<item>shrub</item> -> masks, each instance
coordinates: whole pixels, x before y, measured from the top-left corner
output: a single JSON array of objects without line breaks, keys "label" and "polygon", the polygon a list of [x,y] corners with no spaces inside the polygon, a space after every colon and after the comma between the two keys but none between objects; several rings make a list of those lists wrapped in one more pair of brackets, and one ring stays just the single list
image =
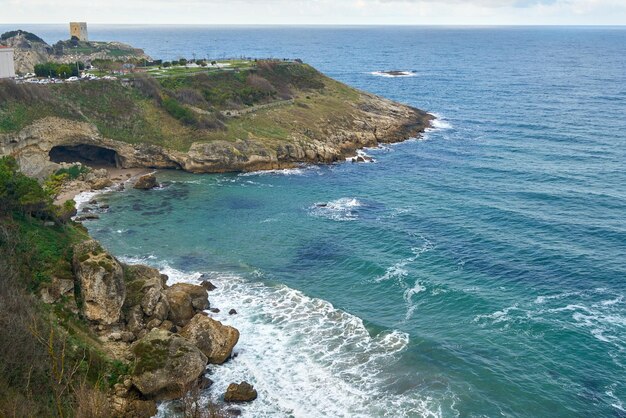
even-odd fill
[{"label": "shrub", "polygon": [[190,110],[181,105],[176,99],[169,97],[165,97],[162,101],[162,105],[167,112],[172,116],[177,119],[186,124],[193,124],[196,120],[195,114]]}]

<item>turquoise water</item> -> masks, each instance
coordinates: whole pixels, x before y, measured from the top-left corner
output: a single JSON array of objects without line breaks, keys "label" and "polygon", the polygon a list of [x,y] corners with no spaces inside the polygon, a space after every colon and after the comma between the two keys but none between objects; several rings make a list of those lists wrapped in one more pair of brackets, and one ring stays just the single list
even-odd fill
[{"label": "turquoise water", "polygon": [[[345,83],[437,113],[438,125],[421,139],[365,152],[375,158],[374,164],[345,164],[266,173],[207,175],[160,172],[163,189],[147,192],[131,191],[103,196],[112,207],[99,220],[88,224],[91,233],[121,258],[158,265],[174,280],[194,281],[207,272],[219,289],[210,300],[223,311],[215,316],[243,331],[236,358],[214,371],[217,393],[233,380],[247,379],[259,389],[259,400],[243,409],[246,416],[389,416],[450,416],[626,417],[626,118],[626,30],[622,28],[257,28],[95,27],[89,29],[93,37],[120,39],[144,48],[155,56],[203,54],[300,57]],[[376,70],[414,70],[411,77],[393,78],[375,75]],[[53,41],[64,28],[40,27],[36,32]],[[234,317],[223,314],[233,307],[240,313]]]}]

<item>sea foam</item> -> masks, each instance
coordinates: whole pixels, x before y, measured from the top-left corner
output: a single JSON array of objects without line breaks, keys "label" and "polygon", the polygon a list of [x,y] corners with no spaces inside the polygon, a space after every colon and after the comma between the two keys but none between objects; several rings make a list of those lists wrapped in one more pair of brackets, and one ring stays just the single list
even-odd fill
[{"label": "sea foam", "polygon": [[[236,275],[209,272],[208,277],[217,287],[210,295],[211,306],[219,308],[221,313],[208,313],[215,319],[240,330],[241,337],[234,351],[234,357],[221,366],[209,366],[208,373],[215,383],[204,395],[204,401],[218,401],[230,383],[245,380],[254,385],[260,395],[253,403],[239,406],[245,417],[356,417],[441,416],[437,401],[408,390],[393,389],[393,377],[386,371],[395,364],[409,342],[408,335],[398,330],[371,335],[359,318],[336,308],[329,302],[309,296],[283,285],[270,286],[261,282],[250,281]],[[201,273],[185,273],[162,263],[161,271],[169,276],[168,285],[179,282],[200,283]],[[159,410],[159,417],[167,416],[167,405]],[[232,308],[236,309],[237,315],[226,314]]]}]

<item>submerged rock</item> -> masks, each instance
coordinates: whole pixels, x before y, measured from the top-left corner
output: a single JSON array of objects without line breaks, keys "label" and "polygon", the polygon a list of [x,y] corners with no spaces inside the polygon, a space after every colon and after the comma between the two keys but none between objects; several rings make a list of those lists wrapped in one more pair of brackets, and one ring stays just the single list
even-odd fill
[{"label": "submerged rock", "polygon": [[230,356],[234,347],[237,343],[239,338],[239,331],[231,326],[225,326],[220,322],[201,314],[197,314],[191,320],[180,332],[180,335],[184,337],[197,346],[207,357],[209,363],[216,364],[223,364]]},{"label": "submerged rock", "polygon": [[103,250],[101,246],[94,239],[74,246],[73,267],[76,278],[79,282],[83,301],[81,311],[88,320],[107,325],[113,324],[119,321],[122,306],[126,296],[126,291],[122,267],[115,258]]},{"label": "submerged rock", "polygon": [[227,402],[249,402],[254,400],[258,397],[257,392],[252,385],[244,381],[240,384],[232,383],[228,386],[227,390],[224,396],[224,400]]},{"label": "submerged rock", "polygon": [[184,338],[165,330],[154,329],[132,345],[131,350],[136,359],[136,364],[134,374],[132,378],[133,385],[146,397],[157,400],[165,400],[174,399],[183,395],[186,390],[196,381],[204,371],[207,363],[207,357],[194,345]]},{"label": "submerged rock", "polygon": [[154,174],[147,174],[145,175],[140,177],[137,181],[134,186],[135,189],[139,189],[146,190],[152,189],[158,186],[158,183]]}]

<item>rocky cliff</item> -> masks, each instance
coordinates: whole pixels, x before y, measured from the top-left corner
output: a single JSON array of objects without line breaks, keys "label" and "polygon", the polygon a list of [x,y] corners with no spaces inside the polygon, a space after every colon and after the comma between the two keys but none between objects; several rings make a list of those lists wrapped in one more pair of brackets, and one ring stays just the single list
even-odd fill
[{"label": "rocky cliff", "polygon": [[[175,168],[198,173],[257,170],[287,168],[302,163],[332,163],[354,155],[359,148],[400,141],[419,136],[430,124],[432,116],[420,110],[351,88],[326,77],[306,65],[292,63],[268,68],[259,68],[247,74],[238,73],[207,75],[203,74],[156,80],[149,78],[132,80],[124,86],[118,81],[101,81],[69,86],[16,86],[35,90],[4,95],[10,99],[0,106],[0,155],[15,155],[26,173],[41,177],[58,167],[53,160],[71,162],[72,157],[92,162],[113,164],[123,168]],[[261,78],[270,85],[257,90],[252,87]],[[255,102],[244,103],[250,96],[259,98]],[[35,102],[28,102],[31,96],[41,97]],[[218,95],[227,93],[227,100],[221,100]],[[14,114],[19,110],[23,112],[18,118]],[[21,94],[22,99],[11,98]]]},{"label": "rocky cliff", "polygon": [[14,53],[15,71],[22,74],[34,71],[34,65],[49,61],[53,50],[51,46],[47,44],[44,40],[33,34],[22,30],[7,32],[0,36],[0,45],[6,46],[14,49]]},{"label": "rocky cliff", "polygon": [[147,60],[152,60],[143,50],[118,42],[84,42],[72,40],[58,42],[52,46],[36,35],[22,30],[15,30],[0,35],[0,45],[14,48],[15,69],[17,73],[25,74],[34,71],[34,65],[51,61],[63,63],[90,62],[96,59],[109,59],[125,61],[132,59]]}]

